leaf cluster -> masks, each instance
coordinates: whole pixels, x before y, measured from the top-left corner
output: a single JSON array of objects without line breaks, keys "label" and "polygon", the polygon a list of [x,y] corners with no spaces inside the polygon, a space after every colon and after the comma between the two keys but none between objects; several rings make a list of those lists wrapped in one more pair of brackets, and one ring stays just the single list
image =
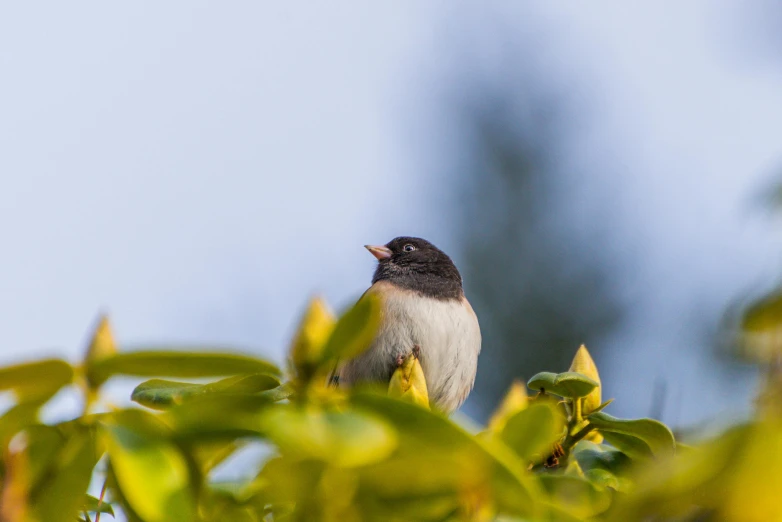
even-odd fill
[{"label": "leaf cluster", "polygon": [[[82,361],[42,360],[0,369],[0,388],[13,396],[13,404],[0,418],[0,442],[4,451],[0,471],[0,522],[98,522],[119,512],[129,521],[397,521],[700,520],[709,515],[721,520],[777,520],[782,514],[780,501],[782,456],[782,423],[767,417],[738,427],[696,446],[681,445],[666,426],[652,419],[619,419],[603,411],[611,401],[602,402],[600,377],[586,347],[579,348],[568,372],[544,372],[512,386],[485,428],[474,434],[429,405],[426,381],[414,349],[402,360],[387,387],[345,389],[333,384],[335,367],[366,349],[378,329],[381,303],[369,295],[337,318],[320,298],[311,301],[292,340],[286,371],[262,359],[215,347],[139,347],[119,351],[106,318],[100,318]],[[245,481],[221,482],[214,471],[240,448],[252,441],[264,441],[274,450]],[[84,413],[75,419],[49,424],[40,421],[40,409],[59,391],[70,386],[81,391]],[[137,406],[117,407],[107,402],[101,389],[116,375],[143,378],[131,395]]]}]

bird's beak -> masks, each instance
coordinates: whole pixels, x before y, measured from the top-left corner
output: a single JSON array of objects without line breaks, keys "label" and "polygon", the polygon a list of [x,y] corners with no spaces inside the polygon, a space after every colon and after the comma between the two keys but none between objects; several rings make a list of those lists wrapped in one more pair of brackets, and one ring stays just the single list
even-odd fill
[{"label": "bird's beak", "polygon": [[365,245],[365,247],[373,256],[379,260],[387,259],[391,257],[392,253],[390,249],[384,246]]}]

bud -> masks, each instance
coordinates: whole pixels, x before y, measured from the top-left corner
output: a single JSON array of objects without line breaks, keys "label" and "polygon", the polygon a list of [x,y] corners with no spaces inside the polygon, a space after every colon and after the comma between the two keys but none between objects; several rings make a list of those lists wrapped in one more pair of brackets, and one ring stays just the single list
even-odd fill
[{"label": "bud", "polygon": [[596,444],[600,444],[603,442],[604,438],[602,434],[595,430],[593,430],[585,436],[585,440],[592,442]]},{"label": "bud", "polygon": [[398,361],[398,365],[391,378],[388,389],[389,396],[429,408],[429,400],[426,382],[423,370],[415,353],[411,353]]},{"label": "bud", "polygon": [[118,350],[115,343],[114,338],[108,319],[107,315],[101,315],[99,318],[89,345],[87,349],[85,358],[88,362],[104,358],[116,354]]},{"label": "bud", "polygon": [[582,344],[578,350],[568,371],[580,373],[592,379],[599,384],[595,389],[582,399],[583,401],[582,411],[583,415],[589,414],[601,405],[601,383],[597,368],[585,345]]},{"label": "bud", "polygon": [[290,356],[297,373],[301,376],[309,378],[313,369],[320,361],[324,347],[330,336],[336,323],[335,317],[323,299],[315,296],[310,302],[300,322],[290,348]]},{"label": "bud", "polygon": [[118,351],[107,315],[101,315],[95,328],[91,339],[86,351],[84,360],[86,369],[86,381],[88,393],[88,402],[94,401],[94,394],[103,381],[96,378],[91,371],[92,363],[98,360],[106,358],[115,355]]}]

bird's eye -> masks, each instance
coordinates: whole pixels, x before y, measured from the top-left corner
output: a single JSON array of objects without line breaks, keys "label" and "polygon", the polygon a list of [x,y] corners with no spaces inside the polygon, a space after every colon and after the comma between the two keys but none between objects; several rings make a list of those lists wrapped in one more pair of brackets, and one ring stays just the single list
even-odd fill
[{"label": "bird's eye", "polygon": [[414,245],[410,244],[407,244],[403,246],[403,250],[406,252],[411,252],[417,249],[416,248]]}]

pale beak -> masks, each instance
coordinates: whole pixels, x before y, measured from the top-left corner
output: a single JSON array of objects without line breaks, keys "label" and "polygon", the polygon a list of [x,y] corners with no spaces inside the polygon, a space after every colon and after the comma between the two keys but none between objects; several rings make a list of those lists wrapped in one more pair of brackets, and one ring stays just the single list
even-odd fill
[{"label": "pale beak", "polygon": [[373,256],[379,260],[387,259],[391,257],[392,253],[390,249],[384,246],[365,245],[365,247]]}]

